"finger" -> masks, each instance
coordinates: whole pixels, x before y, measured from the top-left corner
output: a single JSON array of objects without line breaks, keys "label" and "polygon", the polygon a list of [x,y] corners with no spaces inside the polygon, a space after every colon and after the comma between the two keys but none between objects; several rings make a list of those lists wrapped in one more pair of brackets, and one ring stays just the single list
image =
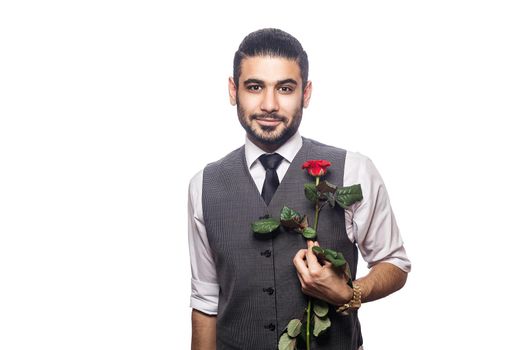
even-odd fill
[{"label": "finger", "polygon": [[330,261],[326,260],[325,259],[325,264],[324,262],[323,268],[331,269],[333,268],[333,264]]},{"label": "finger", "polygon": [[[324,259],[317,254],[318,253],[313,252],[313,249],[312,251],[315,255],[316,256],[318,261],[321,266],[324,266]],[[320,247],[318,246],[320,246],[318,242],[319,241],[314,241],[314,246]]]},{"label": "finger", "polygon": [[322,266],[319,263],[317,258],[315,254],[313,253],[312,248],[315,244],[311,241],[308,241],[308,250],[306,254],[306,258],[308,266],[310,272],[315,272],[320,270]]},{"label": "finger", "polygon": [[302,288],[304,289],[306,286],[304,280],[301,275],[297,272],[297,275],[301,285],[301,289]]},{"label": "finger", "polygon": [[306,257],[307,249],[300,249],[296,254],[293,259],[293,261],[298,260],[304,260]]},{"label": "finger", "polygon": [[305,249],[300,249],[296,254],[293,260],[293,263],[296,268],[297,272],[303,276],[309,276],[309,273],[308,268],[304,259],[305,259],[305,255],[307,254],[307,250]]},{"label": "finger", "polygon": [[311,288],[299,273],[297,273],[300,283],[302,292],[307,295],[318,298],[323,297],[319,295],[318,296],[315,290]]}]

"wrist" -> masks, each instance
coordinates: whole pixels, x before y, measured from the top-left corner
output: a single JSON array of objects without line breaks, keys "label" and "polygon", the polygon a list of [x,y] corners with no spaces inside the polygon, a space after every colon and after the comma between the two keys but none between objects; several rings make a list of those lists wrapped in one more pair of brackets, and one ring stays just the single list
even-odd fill
[{"label": "wrist", "polygon": [[344,289],[342,293],[341,292],[340,297],[339,299],[335,305],[338,306],[342,305],[346,303],[353,298],[354,291],[352,287],[350,285],[346,284]]},{"label": "wrist", "polygon": [[339,305],[336,311],[343,314],[348,314],[349,310],[354,311],[360,308],[361,305],[362,293],[360,285],[356,283],[353,283],[351,295],[350,299],[346,299],[345,303],[341,305]]}]

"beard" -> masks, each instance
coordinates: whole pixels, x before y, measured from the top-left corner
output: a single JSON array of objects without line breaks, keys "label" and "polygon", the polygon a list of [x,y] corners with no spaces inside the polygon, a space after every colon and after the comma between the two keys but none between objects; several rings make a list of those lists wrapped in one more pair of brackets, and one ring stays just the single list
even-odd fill
[{"label": "beard", "polygon": [[[247,115],[246,114],[244,109],[237,99],[237,112],[239,121],[243,128],[244,128],[250,139],[266,145],[282,145],[291,137],[296,133],[300,125],[302,118],[302,112],[303,102],[301,105],[294,113],[290,124],[290,118],[277,113],[263,113]],[[285,127],[281,128],[278,126],[266,126],[257,124],[256,119],[270,119],[280,121]]]}]

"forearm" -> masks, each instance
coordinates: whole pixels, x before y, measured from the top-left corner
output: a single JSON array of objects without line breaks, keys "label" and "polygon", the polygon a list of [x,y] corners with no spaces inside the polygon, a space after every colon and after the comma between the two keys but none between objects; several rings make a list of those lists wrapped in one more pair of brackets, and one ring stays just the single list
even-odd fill
[{"label": "forearm", "polygon": [[369,273],[365,276],[354,281],[361,287],[362,295],[362,302],[367,302],[376,300],[384,297],[402,288],[407,280],[407,273],[394,265],[386,262],[382,262],[372,267]]},{"label": "forearm", "polygon": [[201,312],[197,310],[193,309],[192,312],[192,341],[191,350],[216,350],[216,316],[212,315],[208,315]]}]

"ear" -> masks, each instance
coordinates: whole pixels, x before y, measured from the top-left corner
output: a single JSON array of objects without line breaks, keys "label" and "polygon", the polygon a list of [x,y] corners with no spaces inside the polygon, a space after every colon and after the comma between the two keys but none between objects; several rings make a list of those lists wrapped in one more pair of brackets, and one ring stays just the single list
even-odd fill
[{"label": "ear", "polygon": [[309,104],[311,96],[312,90],[312,82],[310,81],[308,81],[304,90],[303,95],[303,108],[307,108]]},{"label": "ear", "polygon": [[230,103],[233,106],[237,105],[236,104],[237,88],[233,79],[233,77],[229,77],[228,84],[229,95]]}]

